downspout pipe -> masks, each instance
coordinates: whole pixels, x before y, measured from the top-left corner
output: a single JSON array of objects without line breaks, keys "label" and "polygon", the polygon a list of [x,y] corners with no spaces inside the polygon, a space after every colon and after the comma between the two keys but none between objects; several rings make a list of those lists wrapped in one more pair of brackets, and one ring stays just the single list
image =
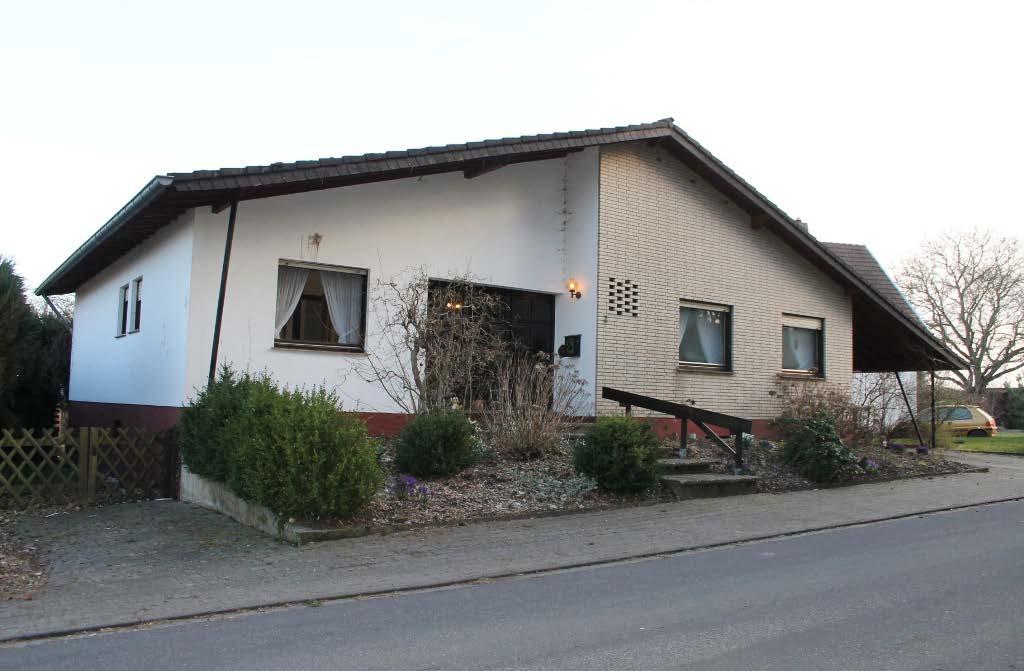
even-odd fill
[{"label": "downspout pipe", "polygon": [[897,381],[912,422],[920,445],[924,445],[925,443],[917,420],[913,409],[910,403],[901,378],[898,372],[894,371],[893,374]]},{"label": "downspout pipe", "polygon": [[44,301],[48,306],[64,327],[68,333],[72,333],[72,324],[65,314],[64,314],[59,310],[55,306],[48,295],[43,295],[42,297]]},{"label": "downspout pipe", "polygon": [[213,384],[215,379],[219,349],[223,313],[232,246],[238,205],[238,200],[232,200],[230,209],[222,263],[222,268],[215,319],[208,378],[208,386]]},{"label": "downspout pipe", "polygon": [[930,398],[931,420],[931,446],[932,450],[936,450],[937,434],[937,418],[936,411],[935,388],[935,372],[934,368],[930,372]]}]

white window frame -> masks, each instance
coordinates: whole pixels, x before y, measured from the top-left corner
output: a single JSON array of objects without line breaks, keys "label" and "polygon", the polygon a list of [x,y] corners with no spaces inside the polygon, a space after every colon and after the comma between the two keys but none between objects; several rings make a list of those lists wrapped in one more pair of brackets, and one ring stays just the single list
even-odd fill
[{"label": "white window frame", "polygon": [[353,353],[358,354],[365,353],[369,316],[370,286],[368,269],[348,266],[279,258],[277,268],[285,266],[303,268],[313,271],[323,271],[343,273],[364,276],[364,297],[362,315],[362,326],[361,341],[359,345],[348,345],[297,340],[286,338],[280,338],[278,333],[274,337],[274,348],[284,349],[315,350]]},{"label": "white window frame", "polygon": [[[781,334],[784,339],[785,327],[814,331],[818,333],[816,344],[818,364],[817,368],[802,369],[786,368],[783,363],[782,372],[787,375],[796,375],[810,377],[825,377],[825,364],[824,319],[791,313],[783,313],[781,320]],[[783,339],[783,352],[786,345]]]},{"label": "white window frame", "polygon": [[[727,315],[724,332],[723,355],[723,364],[689,361],[678,358],[678,348],[677,352],[677,365],[686,368],[701,368],[713,371],[731,371],[733,364],[733,308],[729,305],[681,299],[679,303],[679,309],[687,308],[719,312]],[[683,334],[679,332],[679,340],[681,341]]]},{"label": "white window frame", "polygon": [[131,283],[129,310],[128,333],[138,333],[141,329],[141,321],[139,313],[141,310],[141,302],[139,297],[141,284],[143,279],[141,275],[133,279]]},{"label": "white window frame", "polygon": [[117,302],[115,332],[115,338],[127,336],[129,323],[128,317],[130,284],[124,284],[119,287],[117,295]]}]

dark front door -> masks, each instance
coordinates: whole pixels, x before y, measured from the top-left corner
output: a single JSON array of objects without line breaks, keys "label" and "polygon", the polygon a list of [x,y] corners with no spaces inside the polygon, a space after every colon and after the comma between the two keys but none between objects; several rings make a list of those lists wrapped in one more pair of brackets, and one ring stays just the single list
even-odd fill
[{"label": "dark front door", "polygon": [[[554,295],[528,291],[476,285],[476,289],[495,297],[502,306],[502,314],[496,327],[513,343],[532,353],[543,352],[550,355],[554,353],[554,328],[555,314]],[[431,280],[431,288],[447,286],[445,282],[438,280]]]},{"label": "dark front door", "polygon": [[534,292],[494,288],[487,291],[495,294],[507,306],[506,325],[509,338],[519,346],[533,353],[540,352],[554,354],[554,332],[555,310],[553,295]]}]

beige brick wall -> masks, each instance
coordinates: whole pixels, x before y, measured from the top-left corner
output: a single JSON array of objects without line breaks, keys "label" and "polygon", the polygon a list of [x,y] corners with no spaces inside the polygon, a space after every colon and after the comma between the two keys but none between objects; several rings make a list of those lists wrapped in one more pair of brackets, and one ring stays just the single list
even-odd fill
[{"label": "beige brick wall", "polygon": [[[850,298],[843,289],[765,228],[753,229],[746,213],[664,150],[638,143],[604,148],[601,156],[598,277],[599,281],[597,384],[680,402],[693,399],[698,407],[755,419],[767,419],[779,414],[775,391],[782,362],[782,313],[793,313],[825,319],[825,383],[849,390],[852,371],[852,311]],[[678,367],[678,312],[680,299],[733,305],[733,373],[692,372]],[[631,280],[639,285],[638,316],[616,315],[607,309],[608,278]],[[617,411],[618,405],[599,399],[599,415]]]}]

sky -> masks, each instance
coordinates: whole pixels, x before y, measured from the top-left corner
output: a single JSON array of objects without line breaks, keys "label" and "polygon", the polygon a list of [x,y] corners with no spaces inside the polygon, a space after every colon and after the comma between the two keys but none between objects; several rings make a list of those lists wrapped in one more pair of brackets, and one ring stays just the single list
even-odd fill
[{"label": "sky", "polygon": [[1024,3],[1014,2],[625,2],[257,2],[4,2],[0,39],[0,254],[12,256],[32,289],[156,174],[364,153],[506,136],[639,123],[669,117],[822,240],[866,243],[890,271],[936,232],[982,226],[1024,237],[1024,210],[1018,205],[1024,153]]}]

